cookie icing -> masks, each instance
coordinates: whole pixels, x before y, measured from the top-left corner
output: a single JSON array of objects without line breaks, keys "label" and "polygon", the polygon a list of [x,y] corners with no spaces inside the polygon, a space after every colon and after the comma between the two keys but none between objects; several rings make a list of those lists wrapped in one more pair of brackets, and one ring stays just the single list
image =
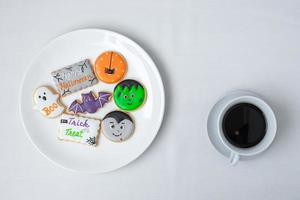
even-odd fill
[{"label": "cookie icing", "polygon": [[145,90],[143,86],[138,82],[134,80],[130,79],[128,79],[121,82],[114,88],[113,97],[116,104],[120,109],[129,111],[134,110],[141,106],[143,104],[145,97]]},{"label": "cookie icing", "polygon": [[107,51],[103,53],[96,59],[96,61],[94,66],[94,70],[96,75],[98,79],[106,83],[115,83],[122,79],[126,73],[127,63],[125,59],[122,55],[117,52],[113,51]]},{"label": "cookie icing", "polygon": [[60,103],[58,99],[59,99],[59,95],[53,92],[53,90],[48,87],[40,87],[36,89],[34,93],[34,109],[38,110],[42,115],[48,118],[54,118],[62,114],[62,113],[65,109]]},{"label": "cookie icing", "polygon": [[82,101],[77,100],[73,101],[69,108],[69,111],[71,111],[75,113],[84,113],[88,112],[89,113],[93,113],[97,112],[98,109],[103,107],[104,105],[105,104],[110,101],[111,97],[111,93],[105,92],[98,92],[98,96],[96,98],[93,92],[88,92],[90,93],[85,93],[81,94],[82,96]]},{"label": "cookie icing", "polygon": [[76,142],[92,146],[96,146],[100,127],[100,121],[98,120],[82,117],[64,114],[63,114],[60,119],[60,126],[58,139],[62,140]]},{"label": "cookie icing", "polygon": [[68,66],[58,70],[52,72],[51,74],[55,83],[56,86],[62,97],[72,93],[91,86],[97,83],[98,81],[96,77],[95,76],[90,63],[88,59],[86,59]]},{"label": "cookie icing", "polygon": [[114,111],[109,113],[104,117],[104,118],[102,122],[102,130],[104,135],[110,140],[114,142],[121,142],[126,140],[133,134],[134,130],[134,123],[130,116],[127,114],[123,112],[119,111]]}]

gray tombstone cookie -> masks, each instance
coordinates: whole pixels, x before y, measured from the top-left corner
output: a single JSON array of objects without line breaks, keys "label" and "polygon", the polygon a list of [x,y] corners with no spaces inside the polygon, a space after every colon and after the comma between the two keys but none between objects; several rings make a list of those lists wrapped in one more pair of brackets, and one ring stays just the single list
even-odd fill
[{"label": "gray tombstone cookie", "polygon": [[102,122],[102,130],[104,135],[110,140],[114,142],[121,142],[126,140],[133,134],[134,130],[134,124],[130,116],[127,114],[123,112],[119,111],[114,111],[109,113],[104,117],[104,118]]},{"label": "gray tombstone cookie", "polygon": [[81,61],[65,67],[61,69],[52,72],[51,74],[52,76],[56,86],[62,97],[72,93],[91,86],[97,83],[98,82],[97,78],[96,78],[91,65],[88,59],[86,59]]}]

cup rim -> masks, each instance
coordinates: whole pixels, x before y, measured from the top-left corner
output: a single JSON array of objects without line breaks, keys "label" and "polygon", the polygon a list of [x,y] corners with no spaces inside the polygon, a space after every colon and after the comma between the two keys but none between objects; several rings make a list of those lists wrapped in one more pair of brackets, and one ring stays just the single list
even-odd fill
[{"label": "cup rim", "polygon": [[[229,101],[225,103],[221,110],[220,114],[218,116],[218,134],[221,141],[226,148],[230,151],[238,154],[244,156],[250,156],[258,154],[262,152],[268,148],[271,144],[273,141],[275,137],[277,128],[277,123],[275,115],[272,109],[271,108],[265,101],[258,97],[254,95],[246,94],[242,94],[236,97],[232,97]],[[260,109],[263,112],[266,119],[267,126],[267,130],[265,135],[261,141],[256,145],[252,147],[246,148],[240,148],[233,145],[226,139],[223,131],[222,124],[223,118],[228,109],[235,105],[241,103],[248,103],[254,105]]]}]

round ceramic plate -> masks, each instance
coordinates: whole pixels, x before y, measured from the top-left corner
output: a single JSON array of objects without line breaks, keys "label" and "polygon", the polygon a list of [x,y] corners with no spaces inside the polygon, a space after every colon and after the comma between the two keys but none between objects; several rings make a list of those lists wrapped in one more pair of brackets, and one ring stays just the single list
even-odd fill
[{"label": "round ceramic plate", "polygon": [[[38,54],[31,63],[29,68],[24,78],[20,96],[20,107],[21,119],[28,134],[32,141],[42,154],[62,167],[76,171],[95,173],[101,173],[111,171],[117,169],[130,163],[142,154],[149,146],[157,134],[163,119],[165,103],[165,96],[162,81],[159,73],[154,63],[147,53],[136,43],[124,36],[110,31],[98,29],[84,29],[67,33],[56,38],[48,43]],[[46,85],[55,88],[54,83],[50,74],[53,71],[87,58],[94,64],[96,59],[99,54],[108,50],[114,50],[121,53],[126,59],[128,64],[128,69],[124,79],[134,79],[140,82],[146,89],[147,93],[147,97],[144,104],[136,110],[129,112],[136,125],[135,131],[131,138],[121,143],[114,143],[109,140],[100,132],[98,146],[94,147],[71,142],[61,141],[57,139],[59,126],[58,119],[49,119],[45,118],[37,111],[33,109],[33,93],[37,87]],[[112,92],[116,84],[109,84],[99,81],[99,83],[93,86],[67,96],[61,99],[62,103],[68,107],[73,100],[81,98],[81,93],[86,93],[90,91],[108,91]],[[94,114],[88,114],[84,116],[101,119],[109,112],[118,109],[112,100]]]}]

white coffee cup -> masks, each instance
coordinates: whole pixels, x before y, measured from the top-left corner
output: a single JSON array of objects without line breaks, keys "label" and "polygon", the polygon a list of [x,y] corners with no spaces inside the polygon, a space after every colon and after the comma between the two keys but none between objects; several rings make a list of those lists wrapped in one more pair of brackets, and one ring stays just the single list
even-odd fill
[{"label": "white coffee cup", "polygon": [[[271,144],[275,137],[277,128],[277,124],[276,120],[275,115],[270,106],[256,94],[246,91],[236,91],[228,94],[216,103],[212,109],[209,115],[207,125],[207,129],[210,140],[217,150],[225,156],[229,157],[231,165],[235,165],[240,159],[240,157],[252,156],[260,153],[267,149]],[[253,105],[260,109],[263,113],[265,118],[266,124],[266,131],[265,135],[261,141],[257,145],[247,148],[240,148],[231,144],[226,138],[223,132],[222,124],[225,113],[233,106],[242,103],[248,103]]]}]

